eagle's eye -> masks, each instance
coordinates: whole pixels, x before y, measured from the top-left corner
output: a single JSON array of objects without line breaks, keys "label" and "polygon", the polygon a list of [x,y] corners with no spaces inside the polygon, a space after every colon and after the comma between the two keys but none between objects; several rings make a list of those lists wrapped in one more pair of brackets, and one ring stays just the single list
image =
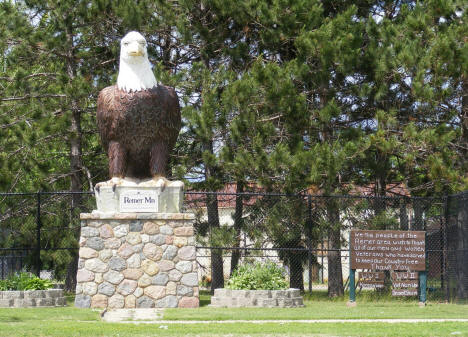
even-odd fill
[{"label": "eagle's eye", "polygon": [[143,46],[147,45],[146,44],[146,42],[144,41],[139,41],[139,44]]}]

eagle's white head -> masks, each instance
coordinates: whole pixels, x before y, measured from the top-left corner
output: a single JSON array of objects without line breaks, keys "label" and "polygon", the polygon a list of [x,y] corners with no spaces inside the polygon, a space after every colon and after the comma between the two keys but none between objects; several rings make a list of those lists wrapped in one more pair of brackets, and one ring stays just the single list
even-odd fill
[{"label": "eagle's white head", "polygon": [[148,59],[146,41],[144,37],[139,32],[131,31],[121,40],[120,63],[117,84],[118,88],[127,92],[145,90],[157,86],[157,82],[152,71],[150,63]]}]

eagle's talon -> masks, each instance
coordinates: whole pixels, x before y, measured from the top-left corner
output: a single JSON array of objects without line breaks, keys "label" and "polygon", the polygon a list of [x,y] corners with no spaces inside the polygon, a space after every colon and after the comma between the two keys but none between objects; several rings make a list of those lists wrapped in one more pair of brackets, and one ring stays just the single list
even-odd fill
[{"label": "eagle's talon", "polygon": [[169,183],[169,180],[162,176],[154,176],[153,179],[154,183],[155,181],[155,186],[161,188],[161,193],[164,192],[164,191],[166,187]]}]

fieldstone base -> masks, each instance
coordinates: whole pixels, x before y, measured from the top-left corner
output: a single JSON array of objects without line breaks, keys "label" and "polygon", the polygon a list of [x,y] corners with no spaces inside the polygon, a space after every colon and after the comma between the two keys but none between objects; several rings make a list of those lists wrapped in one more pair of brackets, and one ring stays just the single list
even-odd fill
[{"label": "fieldstone base", "polygon": [[0,307],[4,308],[7,307],[17,308],[36,307],[45,307],[66,306],[66,301],[62,289],[51,289],[47,290],[21,291],[0,291]]},{"label": "fieldstone base", "polygon": [[194,215],[183,213],[118,213],[93,211],[95,212],[81,214],[81,231],[75,306],[83,308],[107,308],[111,309],[128,308],[158,308],[199,307],[199,291],[193,223]]},{"label": "fieldstone base", "polygon": [[220,289],[215,289],[214,295],[211,299],[210,307],[303,307],[303,300],[299,289],[277,290],[242,290]]}]

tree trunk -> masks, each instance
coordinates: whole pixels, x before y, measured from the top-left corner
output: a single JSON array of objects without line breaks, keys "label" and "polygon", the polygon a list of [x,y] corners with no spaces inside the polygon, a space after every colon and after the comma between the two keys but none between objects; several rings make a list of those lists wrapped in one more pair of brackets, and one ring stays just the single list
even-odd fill
[{"label": "tree trunk", "polygon": [[[236,237],[235,240],[235,247],[239,248],[241,240],[241,231],[243,224],[243,220],[242,216],[243,212],[243,196],[238,194],[244,192],[244,181],[238,181],[236,188],[236,197],[234,219],[234,228]],[[240,249],[234,249],[232,253],[231,259],[230,276],[237,267],[240,259],[241,253]]]},{"label": "tree trunk", "polygon": [[468,297],[468,224],[468,195],[461,195],[458,199],[457,229],[458,231],[457,240],[456,261],[457,266],[456,270],[457,284],[456,297],[459,299],[467,299]]},{"label": "tree trunk", "polygon": [[[70,190],[73,192],[82,192],[82,140],[81,117],[81,112],[78,101],[75,97],[70,97],[71,123],[69,135],[70,149],[70,175],[71,179]],[[73,41],[73,28],[71,24],[67,25],[67,55],[66,59],[67,73],[70,80],[69,84],[71,85],[76,76],[76,66]],[[76,285],[76,277],[78,265],[78,251],[73,251],[71,260],[67,268],[67,274],[65,282],[65,286],[66,290],[74,292]],[[81,194],[72,194],[71,199],[70,218],[71,224],[79,213],[81,206]]]},{"label": "tree trunk", "polygon": [[[211,293],[213,294],[215,289],[224,287],[224,275],[223,266],[222,249],[214,249],[213,242],[210,242],[211,247],[211,274],[212,278],[211,283]],[[213,229],[220,227],[217,195],[207,195],[207,204],[208,222],[210,234]],[[217,173],[217,168],[205,162],[205,181],[209,181],[215,177]],[[204,151],[207,151],[211,154],[213,154],[213,141],[208,141],[203,144]]]},{"label": "tree trunk", "polygon": [[304,287],[303,276],[304,268],[302,262],[303,261],[302,257],[303,251],[291,251],[286,253],[289,261],[290,275],[290,288],[295,288],[304,291]]},{"label": "tree trunk", "polygon": [[[213,294],[215,289],[224,287],[224,277],[223,266],[222,249],[214,249],[212,242],[211,244],[211,274],[212,278],[211,283],[211,293]],[[216,195],[207,195],[207,204],[208,220],[210,231],[214,228],[219,228],[220,226],[219,222],[218,203]]]},{"label": "tree trunk", "polygon": [[327,254],[328,262],[328,296],[331,297],[343,296],[344,294],[342,270],[341,253],[341,230],[339,208],[335,200],[329,198],[326,202],[327,214],[329,226],[328,233],[328,237],[329,245]]}]

